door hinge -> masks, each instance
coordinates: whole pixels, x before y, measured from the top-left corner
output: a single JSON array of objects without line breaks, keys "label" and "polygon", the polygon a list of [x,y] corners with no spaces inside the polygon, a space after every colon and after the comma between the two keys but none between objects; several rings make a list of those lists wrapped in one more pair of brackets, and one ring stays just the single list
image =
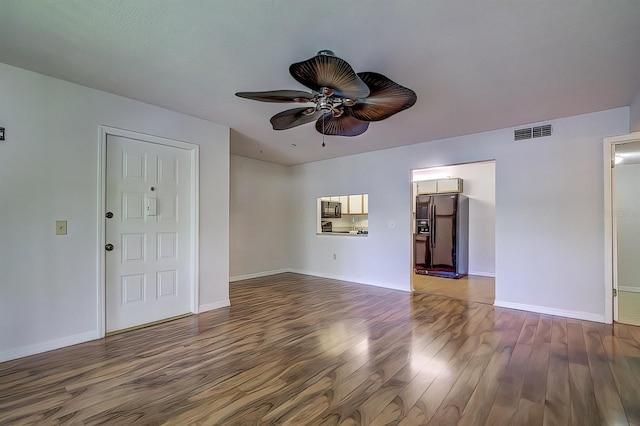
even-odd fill
[{"label": "door hinge", "polygon": [[613,297],[617,297],[618,294],[617,289],[613,289]]}]

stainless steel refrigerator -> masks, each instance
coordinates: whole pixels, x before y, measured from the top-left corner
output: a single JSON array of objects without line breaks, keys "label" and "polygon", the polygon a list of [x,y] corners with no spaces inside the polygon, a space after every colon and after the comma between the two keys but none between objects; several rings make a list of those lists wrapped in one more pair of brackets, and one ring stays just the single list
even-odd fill
[{"label": "stainless steel refrigerator", "polygon": [[469,201],[467,197],[460,194],[439,194],[437,195],[417,195],[416,200],[416,219],[414,239],[414,273],[451,278],[459,278],[468,274],[468,237],[469,219],[468,212]]}]

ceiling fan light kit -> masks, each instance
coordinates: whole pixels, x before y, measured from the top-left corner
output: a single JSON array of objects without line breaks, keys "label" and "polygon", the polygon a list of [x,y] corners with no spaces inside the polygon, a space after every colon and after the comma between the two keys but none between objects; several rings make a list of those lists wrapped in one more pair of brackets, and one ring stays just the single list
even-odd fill
[{"label": "ceiling fan light kit", "polygon": [[339,136],[356,136],[366,132],[371,121],[380,121],[414,105],[417,98],[415,92],[394,82],[381,74],[372,72],[356,73],[347,62],[337,57],[329,50],[322,50],[314,57],[304,61],[292,64],[289,68],[291,75],[300,83],[312,90],[312,93],[295,90],[280,90],[257,92],[237,92],[237,96],[248,99],[265,102],[286,103],[310,103],[314,105],[286,110],[273,116],[270,121],[274,130],[284,130],[315,121],[315,129],[324,135]]}]

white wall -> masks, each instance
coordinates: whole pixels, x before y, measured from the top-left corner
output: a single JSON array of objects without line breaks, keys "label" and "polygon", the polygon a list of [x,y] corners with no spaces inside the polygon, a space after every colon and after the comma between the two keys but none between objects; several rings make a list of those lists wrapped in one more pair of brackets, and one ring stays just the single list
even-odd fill
[{"label": "white wall", "polygon": [[[294,209],[300,213],[293,222],[297,250],[292,252],[292,267],[300,272],[405,290],[410,290],[411,198],[411,169],[495,159],[496,163],[496,305],[600,321],[604,321],[604,288],[602,280],[604,269],[602,137],[627,132],[629,127],[629,108],[625,107],[591,114],[546,121],[553,125],[554,133],[551,137],[513,142],[513,129],[505,129],[306,164],[293,167]],[[316,198],[324,194],[369,193],[369,238],[358,238],[320,236],[315,233]],[[332,253],[337,253],[337,260],[332,260]]]},{"label": "white wall", "polygon": [[291,221],[297,216],[291,205],[291,171],[289,167],[233,155],[231,159],[230,180],[230,269],[231,281],[282,272],[290,266],[291,234]]},{"label": "white wall", "polygon": [[640,192],[638,188],[640,181],[640,164],[627,164],[621,163],[614,168],[615,191],[615,206],[614,210],[617,230],[617,258],[618,286],[621,291],[635,291],[640,292]]},{"label": "white wall", "polygon": [[[0,146],[0,361],[93,339],[100,335],[97,322],[98,256],[102,251],[98,246],[98,224],[104,212],[98,212],[99,126],[104,125],[192,143],[200,145],[200,309],[208,309],[228,304],[229,238],[229,129],[216,124],[16,68],[0,64],[0,126],[6,127],[6,139]],[[68,220],[68,236],[54,236],[55,220]]]},{"label": "white wall", "polygon": [[414,181],[436,179],[448,176],[463,179],[463,194],[469,198],[469,275],[495,276],[495,162],[491,161],[479,162],[426,169],[416,170],[412,173]]},{"label": "white wall", "polygon": [[631,132],[640,131],[640,92],[635,97],[630,106],[630,120],[629,131]]}]

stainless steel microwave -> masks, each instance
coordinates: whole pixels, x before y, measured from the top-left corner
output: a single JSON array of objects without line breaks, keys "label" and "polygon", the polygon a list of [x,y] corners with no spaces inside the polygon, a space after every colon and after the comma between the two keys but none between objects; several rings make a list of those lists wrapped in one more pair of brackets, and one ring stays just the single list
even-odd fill
[{"label": "stainless steel microwave", "polygon": [[341,218],[341,202],[322,201],[321,212],[321,218]]}]

